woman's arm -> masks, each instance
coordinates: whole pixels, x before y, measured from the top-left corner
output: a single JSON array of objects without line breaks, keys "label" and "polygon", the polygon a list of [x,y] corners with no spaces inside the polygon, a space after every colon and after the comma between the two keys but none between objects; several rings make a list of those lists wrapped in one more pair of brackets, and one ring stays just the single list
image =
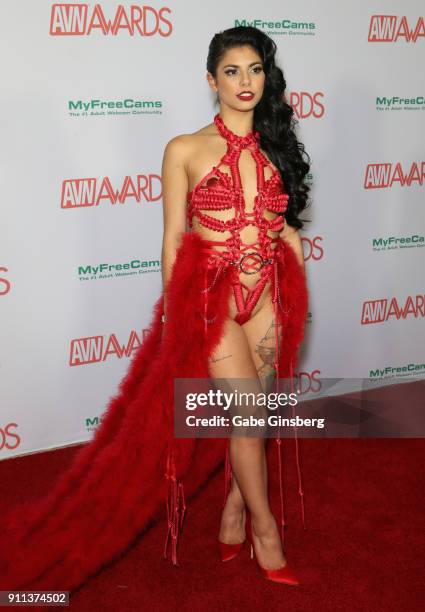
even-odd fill
[{"label": "woman's arm", "polygon": [[305,274],[305,268],[304,255],[301,238],[297,229],[289,225],[285,222],[284,229],[279,233],[280,237],[292,247],[296,255],[298,263],[299,263]]},{"label": "woman's arm", "polygon": [[[163,214],[163,231],[162,254],[162,274],[163,288],[165,288],[170,277],[172,268],[181,239],[186,230],[186,213],[188,185],[188,178],[186,166],[189,136],[184,135],[173,138],[167,145],[164,152],[162,168]],[[164,293],[164,313],[166,313],[166,297]]]}]

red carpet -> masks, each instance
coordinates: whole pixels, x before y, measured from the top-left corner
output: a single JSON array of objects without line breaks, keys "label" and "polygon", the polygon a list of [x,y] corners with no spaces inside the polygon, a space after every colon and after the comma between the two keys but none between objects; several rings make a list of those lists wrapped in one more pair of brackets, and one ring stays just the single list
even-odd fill
[{"label": "red carpet", "polygon": [[[286,440],[286,519],[289,524],[285,537],[287,559],[298,572],[302,584],[299,588],[280,585],[264,580],[258,573],[246,547],[238,558],[224,564],[217,558],[216,543],[224,483],[222,470],[214,476],[190,504],[179,548],[180,567],[175,567],[161,557],[166,524],[160,521],[140,537],[131,550],[92,579],[71,597],[71,610],[212,610],[224,611],[239,608],[246,610],[343,611],[414,611],[423,609],[425,599],[424,576],[425,533],[424,526],[424,439],[316,440],[302,439],[300,443],[305,495],[307,531],[302,530],[295,469],[293,440]],[[60,472],[68,466],[78,447],[73,447],[0,462],[0,489],[3,506],[15,504],[22,497],[43,495]],[[276,517],[278,511],[276,494],[273,500]]]}]

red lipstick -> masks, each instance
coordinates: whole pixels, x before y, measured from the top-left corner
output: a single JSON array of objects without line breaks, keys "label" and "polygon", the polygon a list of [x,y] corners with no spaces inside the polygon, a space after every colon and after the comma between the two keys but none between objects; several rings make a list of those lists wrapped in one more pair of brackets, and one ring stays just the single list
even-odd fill
[{"label": "red lipstick", "polygon": [[254,97],[254,93],[250,91],[244,91],[239,94],[237,94],[237,96],[240,100],[245,101],[249,101],[253,99]]}]

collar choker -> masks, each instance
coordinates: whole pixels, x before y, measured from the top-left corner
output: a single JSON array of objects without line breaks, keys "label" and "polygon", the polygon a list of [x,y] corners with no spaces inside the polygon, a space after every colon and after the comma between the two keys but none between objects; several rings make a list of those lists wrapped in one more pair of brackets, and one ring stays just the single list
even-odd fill
[{"label": "collar choker", "polygon": [[224,138],[230,143],[236,146],[243,148],[247,147],[254,144],[258,146],[258,142],[260,135],[258,131],[254,130],[250,132],[245,136],[241,136],[237,135],[228,128],[224,123],[222,119],[218,113],[214,116],[214,122],[220,134]]}]

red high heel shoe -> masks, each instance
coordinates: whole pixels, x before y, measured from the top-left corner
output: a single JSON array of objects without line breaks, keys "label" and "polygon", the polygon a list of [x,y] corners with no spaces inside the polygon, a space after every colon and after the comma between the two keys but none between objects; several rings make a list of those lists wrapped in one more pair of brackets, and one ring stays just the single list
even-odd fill
[{"label": "red high heel shoe", "polygon": [[252,525],[250,520],[246,534],[251,546],[251,558],[255,559],[258,568],[264,577],[275,582],[287,584],[293,586],[298,586],[299,582],[294,571],[290,568],[288,564],[276,569],[269,569],[262,567],[259,563],[255,554],[255,550],[253,545],[252,532]]},{"label": "red high heel shoe", "polygon": [[237,556],[244,546],[245,542],[234,544],[228,544],[224,543],[218,540],[221,559],[223,562],[231,560]]},{"label": "red high heel shoe", "polygon": [[245,545],[245,539],[242,543],[232,544],[227,544],[219,540],[218,540],[221,559],[223,562],[231,560],[236,557]]}]

